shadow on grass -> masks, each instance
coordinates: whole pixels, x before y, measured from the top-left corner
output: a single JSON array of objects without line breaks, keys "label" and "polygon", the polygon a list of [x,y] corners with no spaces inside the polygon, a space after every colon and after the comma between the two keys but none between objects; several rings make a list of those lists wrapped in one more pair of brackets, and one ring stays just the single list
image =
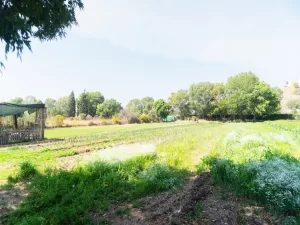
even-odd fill
[{"label": "shadow on grass", "polygon": [[89,214],[92,211],[100,213],[106,211],[111,204],[126,201],[130,201],[151,194],[179,187],[188,173],[187,171],[156,163],[156,156],[152,155],[138,157],[124,162],[115,163],[97,162],[71,171],[53,170],[48,170],[43,174],[35,173],[33,167],[26,165],[25,170],[29,168],[29,172],[24,172],[24,168],[20,170],[19,175],[15,178],[11,178],[11,182],[15,182],[26,179],[29,175],[31,180],[27,184],[28,195],[20,205],[18,209],[2,218],[4,224],[92,224]]},{"label": "shadow on grass", "polygon": [[250,161],[242,164],[238,164],[228,159],[224,159],[216,157],[208,157],[203,160],[203,162],[199,168],[199,172],[206,168],[209,168],[214,182],[219,185],[225,185],[232,190],[238,195],[251,199],[253,199],[264,205],[274,213],[284,218],[284,224],[300,224],[300,162],[299,160],[288,155],[271,152],[267,152],[264,159],[260,161]]}]

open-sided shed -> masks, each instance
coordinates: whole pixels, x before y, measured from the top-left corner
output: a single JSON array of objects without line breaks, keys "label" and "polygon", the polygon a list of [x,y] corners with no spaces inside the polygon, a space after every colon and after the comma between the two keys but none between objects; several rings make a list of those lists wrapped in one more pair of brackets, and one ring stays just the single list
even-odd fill
[{"label": "open-sided shed", "polygon": [[[0,117],[4,117],[11,116],[13,117],[14,125],[14,129],[8,129],[10,130],[2,129],[0,131],[0,145],[26,141],[33,140],[37,140],[44,139],[45,117],[45,104],[18,104],[4,103],[0,103]],[[35,121],[31,127],[27,129],[18,129],[18,116],[20,116],[26,111],[30,114],[35,113]]]}]

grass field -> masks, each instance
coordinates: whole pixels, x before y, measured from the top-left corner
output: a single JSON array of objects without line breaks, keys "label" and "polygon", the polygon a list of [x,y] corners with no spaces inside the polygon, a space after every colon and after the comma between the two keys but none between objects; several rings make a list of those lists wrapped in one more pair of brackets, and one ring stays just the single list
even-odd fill
[{"label": "grass field", "polygon": [[[5,208],[6,214],[3,218],[4,224],[91,224],[96,223],[91,214],[101,215],[107,213],[111,206],[125,202],[134,202],[138,199],[153,194],[182,187],[194,173],[201,174],[205,171],[209,171],[216,186],[227,190],[242,198],[249,199],[264,207],[272,214],[280,218],[281,224],[299,224],[300,208],[300,155],[299,122],[277,121],[261,123],[229,123],[147,124],[127,126],[68,128],[47,130],[46,137],[50,139],[54,138],[69,137],[62,141],[39,145],[13,147],[0,150],[0,180],[9,184],[3,187],[8,189],[20,184],[25,184],[28,194],[16,210]],[[153,143],[156,147],[155,153],[135,157],[126,161],[86,161],[83,156],[87,155],[91,158],[100,151],[116,145],[131,143]],[[200,203],[195,206],[194,214],[201,219],[202,209]],[[110,224],[109,220],[104,218],[97,220],[97,224]],[[62,158],[66,164],[74,164],[74,158],[78,159],[72,167],[65,167],[60,163]]]},{"label": "grass field", "polygon": [[130,131],[142,129],[147,129],[172,126],[177,126],[180,124],[185,125],[183,124],[187,124],[187,122],[177,122],[175,123],[158,123],[133,124],[121,125],[99,126],[90,126],[76,127],[60,128],[50,129],[46,129],[45,133],[45,137],[49,139],[58,138],[72,137],[76,136],[80,136],[96,134],[107,132],[111,132]]}]

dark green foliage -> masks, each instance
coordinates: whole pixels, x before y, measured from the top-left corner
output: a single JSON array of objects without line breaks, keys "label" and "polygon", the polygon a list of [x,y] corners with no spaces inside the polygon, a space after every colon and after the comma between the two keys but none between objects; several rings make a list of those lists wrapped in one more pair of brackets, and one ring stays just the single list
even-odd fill
[{"label": "dark green foliage", "polygon": [[88,93],[84,91],[79,97],[77,101],[77,108],[78,112],[77,110],[78,115],[83,113],[84,114],[88,115],[88,110],[89,102]]},{"label": "dark green foliage", "polygon": [[[72,26],[78,24],[75,16],[75,12],[78,8],[83,10],[83,4],[81,0],[67,0],[69,1],[55,0],[48,1],[40,0],[24,0],[20,1],[12,0],[6,0],[4,1],[0,1],[0,41],[4,41],[6,43],[5,50],[5,54],[16,51],[19,58],[21,56],[24,46],[31,50],[31,39],[36,38],[42,41],[47,41],[59,38],[63,38],[66,34],[66,30]],[[1,62],[0,66],[3,65]]]},{"label": "dark green foliage", "polygon": [[102,103],[105,101],[103,100],[105,100],[103,95],[99,92],[88,92],[88,115],[92,116],[92,117],[96,116],[97,106]]},{"label": "dark green foliage", "polygon": [[143,156],[121,163],[111,164],[103,162],[97,162],[70,172],[64,171],[49,170],[43,175],[36,176],[29,186],[29,194],[17,210],[4,218],[5,224],[87,224],[91,224],[91,218],[89,214],[94,211],[100,215],[107,210],[110,205],[122,201],[130,201],[143,196],[178,187],[182,184],[183,179],[186,175],[186,171],[177,169],[162,165],[155,164],[155,156]]},{"label": "dark green foliage", "polygon": [[71,117],[75,117],[76,115],[76,104],[74,92],[72,91],[68,99],[67,110],[67,116]]},{"label": "dark green foliage", "polygon": [[107,118],[111,117],[116,114],[120,112],[122,109],[121,103],[118,102],[114,99],[107,99],[109,100],[105,100],[102,104],[98,104],[97,109],[97,114],[98,116]]},{"label": "dark green foliage", "polygon": [[201,82],[196,84],[192,84],[189,89],[190,102],[191,108],[195,115],[197,115],[202,118],[211,114],[212,110],[213,92],[214,85],[213,83],[205,82]]},{"label": "dark green foliage", "polygon": [[160,99],[156,101],[153,106],[155,110],[158,117],[162,119],[166,118],[170,113],[171,107],[171,106],[162,99]]},{"label": "dark green foliage", "polygon": [[169,98],[169,103],[171,106],[175,114],[180,116],[181,119],[184,119],[190,116],[191,115],[190,102],[189,94],[187,90],[180,90],[177,92],[172,92],[170,97]]}]

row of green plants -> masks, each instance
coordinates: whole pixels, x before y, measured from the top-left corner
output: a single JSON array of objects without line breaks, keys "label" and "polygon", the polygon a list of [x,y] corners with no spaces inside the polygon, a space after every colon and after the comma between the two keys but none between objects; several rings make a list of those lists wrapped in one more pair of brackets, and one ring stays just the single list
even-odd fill
[{"label": "row of green plants", "polygon": [[209,168],[215,183],[219,185],[225,185],[235,192],[237,195],[255,200],[264,205],[272,212],[282,218],[283,224],[299,224],[300,220],[300,162],[299,158],[295,157],[299,151],[296,142],[291,134],[285,133],[275,133],[269,132],[267,133],[239,131],[230,133],[209,156],[203,159],[199,167],[199,172]]}]

